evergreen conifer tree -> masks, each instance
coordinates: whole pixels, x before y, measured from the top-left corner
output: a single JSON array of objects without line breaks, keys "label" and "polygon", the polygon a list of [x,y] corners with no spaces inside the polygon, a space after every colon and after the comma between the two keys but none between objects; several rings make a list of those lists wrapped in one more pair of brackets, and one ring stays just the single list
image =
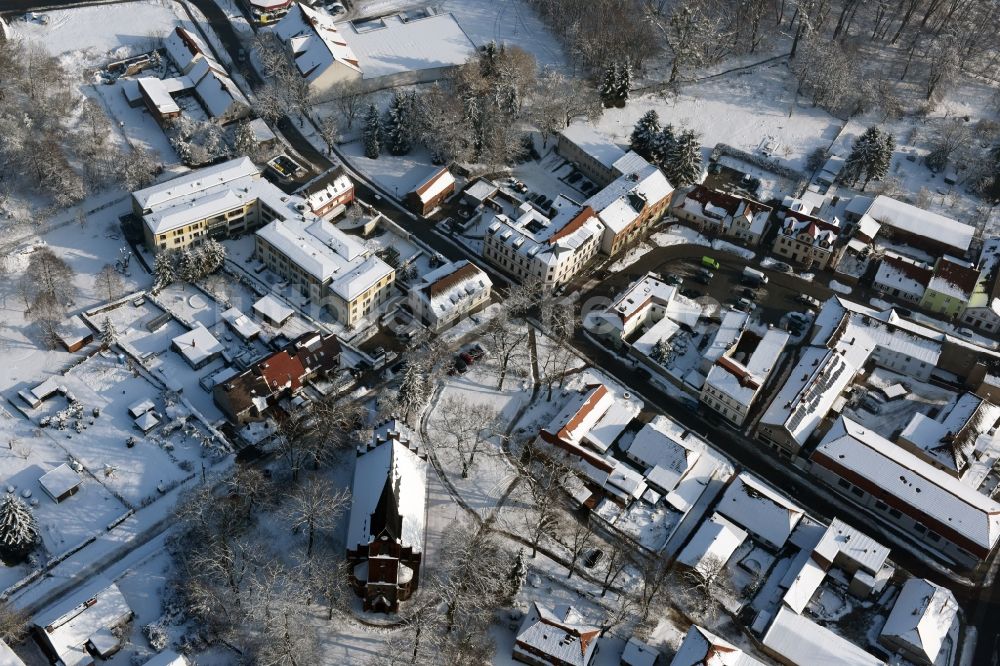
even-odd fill
[{"label": "evergreen conifer tree", "polygon": [[675,142],[675,134],[674,127],[670,124],[666,124],[653,138],[651,148],[650,161],[662,170],[665,170],[667,156],[671,151]]},{"label": "evergreen conifer tree", "polygon": [[652,156],[654,151],[654,147],[658,139],[661,129],[658,115],[656,110],[650,110],[643,115],[636,124],[630,138],[630,145],[631,149],[646,159],[652,161]]},{"label": "evergreen conifer tree", "polygon": [[15,495],[7,492],[0,501],[0,554],[8,564],[22,561],[38,542],[38,532],[35,520],[27,506]]},{"label": "evergreen conifer tree", "polygon": [[619,67],[616,61],[608,64],[605,70],[603,80],[598,92],[605,107],[611,107],[616,103],[619,90]]},{"label": "evergreen conifer tree", "polygon": [[154,290],[158,290],[163,288],[175,281],[177,277],[175,263],[175,258],[173,253],[169,251],[161,251],[155,256],[154,265],[154,273],[155,277],[154,284]]},{"label": "evergreen conifer tree", "polygon": [[383,131],[386,144],[390,154],[397,156],[408,154],[412,146],[414,106],[415,101],[412,95],[398,90],[394,95],[388,109]]},{"label": "evergreen conifer tree", "polygon": [[101,337],[102,347],[109,348],[117,342],[118,333],[113,323],[109,317],[105,317],[102,323]]},{"label": "evergreen conifer tree", "polygon": [[377,159],[381,151],[382,137],[382,132],[381,119],[377,109],[374,104],[370,104],[366,117],[363,132],[363,138],[365,154],[369,159]]},{"label": "evergreen conifer tree", "polygon": [[689,185],[698,181],[702,171],[702,162],[701,149],[697,134],[692,130],[685,128],[676,138],[665,155],[664,164],[664,172],[671,184],[676,187]]}]

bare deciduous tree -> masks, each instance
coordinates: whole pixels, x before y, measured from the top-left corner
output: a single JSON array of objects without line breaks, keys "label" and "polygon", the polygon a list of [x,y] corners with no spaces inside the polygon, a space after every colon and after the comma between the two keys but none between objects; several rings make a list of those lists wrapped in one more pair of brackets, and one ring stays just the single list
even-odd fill
[{"label": "bare deciduous tree", "polygon": [[485,404],[472,402],[464,397],[450,397],[441,404],[436,413],[440,418],[438,428],[443,434],[443,443],[453,448],[458,453],[462,468],[462,477],[467,478],[481,445],[492,437],[502,435],[498,411]]},{"label": "bare deciduous tree", "polygon": [[307,538],[306,558],[311,558],[317,531],[331,529],[335,524],[337,519],[350,504],[350,493],[345,489],[336,491],[327,480],[313,476],[292,490],[288,498],[285,509],[285,515],[293,532],[305,531]]},{"label": "bare deciduous tree", "polygon": [[113,265],[106,263],[98,273],[95,279],[95,284],[102,294],[106,295],[108,300],[111,301],[120,296],[123,290],[123,283],[119,274]]}]

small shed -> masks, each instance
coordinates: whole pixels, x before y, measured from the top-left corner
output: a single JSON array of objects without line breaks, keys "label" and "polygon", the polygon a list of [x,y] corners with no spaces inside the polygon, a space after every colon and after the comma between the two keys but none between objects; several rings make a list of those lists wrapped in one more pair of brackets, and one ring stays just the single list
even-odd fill
[{"label": "small shed", "polygon": [[211,362],[221,355],[224,349],[223,345],[202,325],[198,324],[191,330],[174,338],[172,342],[173,349],[182,355],[192,368],[197,369]]},{"label": "small shed", "polygon": [[43,490],[57,503],[62,501],[78,492],[81,482],[80,476],[68,464],[64,463],[44,474],[38,479]]},{"label": "small shed", "polygon": [[261,331],[261,327],[248,316],[242,313],[239,309],[232,307],[220,315],[230,328],[242,339],[246,341],[252,340],[258,337]]},{"label": "small shed", "polygon": [[274,326],[281,327],[292,315],[294,311],[270,295],[266,295],[253,304],[254,311]]},{"label": "small shed", "polygon": [[94,340],[93,332],[80,315],[74,315],[63,322],[57,329],[57,335],[60,342],[65,349],[69,352],[76,352]]},{"label": "small shed", "polygon": [[135,419],[154,409],[155,406],[152,400],[145,398],[132,404],[128,409],[130,416]]},{"label": "small shed", "polygon": [[160,419],[151,411],[147,411],[140,416],[134,419],[134,423],[137,428],[144,433],[147,433],[160,423]]}]

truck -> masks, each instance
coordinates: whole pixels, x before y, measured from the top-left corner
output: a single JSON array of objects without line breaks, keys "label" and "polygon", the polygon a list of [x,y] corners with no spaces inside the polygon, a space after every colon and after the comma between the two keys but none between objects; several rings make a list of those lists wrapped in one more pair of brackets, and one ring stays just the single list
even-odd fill
[{"label": "truck", "polygon": [[720,266],[719,262],[715,259],[709,256],[702,256],[701,263],[703,267],[709,268],[715,270],[719,270]]},{"label": "truck", "polygon": [[743,283],[752,286],[758,286],[767,284],[768,278],[765,274],[760,271],[747,267],[743,270],[742,277]]}]

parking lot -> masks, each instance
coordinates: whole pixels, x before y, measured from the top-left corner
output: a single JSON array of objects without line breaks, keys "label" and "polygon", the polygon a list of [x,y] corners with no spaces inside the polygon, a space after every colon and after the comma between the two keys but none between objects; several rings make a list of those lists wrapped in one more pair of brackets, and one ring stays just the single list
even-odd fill
[{"label": "parking lot", "polygon": [[[602,296],[610,299],[622,291],[631,283],[651,271],[666,279],[673,275],[682,280],[679,288],[684,295],[704,303],[716,302],[724,306],[735,305],[739,299],[749,295],[745,292],[749,287],[742,282],[743,269],[749,264],[738,256],[701,247],[674,247],[653,249],[622,271],[607,275],[587,297]],[[792,274],[760,269],[769,279],[767,284],[754,290],[755,316],[765,323],[779,326],[784,315],[790,311],[803,311],[810,307],[799,300],[804,293],[823,302],[833,293],[827,288],[801,279]],[[701,256],[711,256],[719,262],[719,268],[711,271],[714,275],[707,284],[700,282],[697,277],[702,266]]]}]

